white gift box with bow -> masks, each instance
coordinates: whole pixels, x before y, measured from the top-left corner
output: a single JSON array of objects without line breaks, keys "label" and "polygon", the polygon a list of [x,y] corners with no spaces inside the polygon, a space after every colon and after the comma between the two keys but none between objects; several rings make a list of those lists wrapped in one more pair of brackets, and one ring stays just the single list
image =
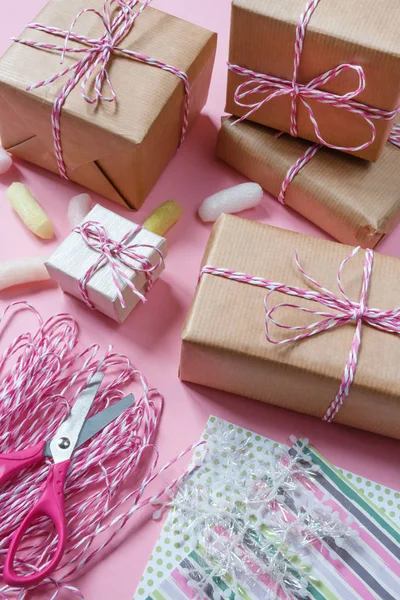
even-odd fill
[{"label": "white gift box with bow", "polygon": [[164,261],[167,251],[165,238],[151,232],[97,204],[84,219],[80,225],[71,232],[45,264],[51,277],[58,282],[62,290],[82,300],[95,309],[121,323],[126,319],[136,305],[143,299],[152,283],[156,280],[164,269]]}]

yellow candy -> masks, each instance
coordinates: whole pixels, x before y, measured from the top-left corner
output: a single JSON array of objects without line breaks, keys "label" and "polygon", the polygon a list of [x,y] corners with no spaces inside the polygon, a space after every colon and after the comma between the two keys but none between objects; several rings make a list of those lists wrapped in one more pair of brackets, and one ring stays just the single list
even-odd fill
[{"label": "yellow candy", "polygon": [[172,200],[168,200],[157,207],[146,220],[143,225],[143,227],[152,232],[162,236],[179,220],[182,214],[183,210],[181,206]]},{"label": "yellow candy", "polygon": [[45,239],[50,239],[53,235],[53,225],[45,212],[32,195],[28,188],[22,183],[15,182],[6,190],[6,195],[11,205],[15,211],[29,230],[39,237]]}]

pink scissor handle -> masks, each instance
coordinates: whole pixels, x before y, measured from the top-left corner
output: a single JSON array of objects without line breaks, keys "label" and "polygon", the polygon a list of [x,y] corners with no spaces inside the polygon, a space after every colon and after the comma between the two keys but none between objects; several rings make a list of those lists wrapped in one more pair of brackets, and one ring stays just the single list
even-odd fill
[{"label": "pink scissor handle", "polygon": [[5,454],[0,454],[0,485],[2,484],[11,478],[17,473],[23,469],[42,461],[46,442],[41,442],[25,450],[18,451]]},{"label": "pink scissor handle", "polygon": [[[69,460],[60,463],[52,465],[44,490],[36,505],[31,510],[22,522],[20,526],[12,536],[10,546],[5,560],[3,576],[6,583],[11,586],[18,587],[29,587],[40,582],[50,575],[56,568],[61,560],[64,552],[66,540],[66,528],[64,508],[64,487],[66,476],[70,462]],[[48,516],[54,523],[58,539],[56,551],[52,559],[46,567],[28,576],[22,576],[17,574],[14,569],[14,565],[17,549],[24,535],[36,518],[42,516]]]}]

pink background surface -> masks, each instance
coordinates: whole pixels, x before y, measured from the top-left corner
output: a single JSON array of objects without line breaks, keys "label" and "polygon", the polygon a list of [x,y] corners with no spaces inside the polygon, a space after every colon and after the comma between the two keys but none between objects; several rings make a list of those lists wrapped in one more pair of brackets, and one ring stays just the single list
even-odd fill
[{"label": "pink background surface", "polygon": [[[391,487],[400,489],[399,459],[400,455],[398,442],[336,425],[326,426],[315,419],[212,390],[183,384],[177,377],[180,349],[180,330],[193,295],[201,259],[210,229],[196,218],[196,209],[205,196],[240,182],[245,179],[214,158],[215,140],[224,105],[229,24],[230,0],[156,0],[154,6],[219,32],[218,54],[208,104],[181,150],[173,160],[143,207],[136,215],[100,198],[94,198],[105,206],[141,223],[157,204],[172,197],[184,207],[184,217],[168,235],[169,251],[166,270],[144,306],[139,306],[123,326],[87,309],[82,302],[66,296],[52,284],[14,289],[0,293],[0,309],[16,299],[30,300],[46,318],[56,312],[69,312],[76,317],[81,329],[81,341],[85,346],[97,341],[105,348],[111,342],[119,352],[125,352],[165,396],[166,404],[158,440],[162,464],[199,437],[208,417],[212,413],[282,442],[292,433],[309,437],[312,443],[334,463]],[[48,255],[68,232],[66,213],[69,198],[83,190],[31,165],[17,162],[9,173],[0,178],[1,217],[0,222],[1,260],[30,255]],[[86,600],[129,600],[133,595],[162,525],[137,513],[109,552],[78,579],[72,582],[82,590]],[[23,181],[40,201],[54,222],[57,237],[48,244],[38,240],[24,228],[6,201],[5,189],[14,180]],[[317,236],[325,236],[322,232],[266,195],[262,205],[243,216]],[[9,45],[9,36],[18,34],[43,6],[45,0],[21,0],[7,3],[0,24],[0,52]],[[380,252],[400,256],[400,228],[380,245]],[[179,473],[188,461],[183,461],[165,475],[165,482]],[[24,331],[25,324],[21,316],[10,330],[14,333]]]}]

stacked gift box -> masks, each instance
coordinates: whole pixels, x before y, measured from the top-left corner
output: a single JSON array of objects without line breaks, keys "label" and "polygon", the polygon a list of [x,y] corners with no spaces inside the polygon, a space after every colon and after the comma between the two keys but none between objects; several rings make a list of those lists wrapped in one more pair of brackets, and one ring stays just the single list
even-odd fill
[{"label": "stacked gift box", "polygon": [[223,118],[217,144],[217,156],[342,243],[329,242],[222,214],[214,227],[201,266],[199,285],[183,329],[180,375],[183,380],[205,385],[369,431],[400,438],[400,389],[398,379],[399,334],[399,261],[370,250],[400,222],[400,150],[398,122],[400,88],[400,52],[398,41],[398,8],[396,0],[373,1],[330,0],[233,0],[232,7],[226,110],[230,116]]},{"label": "stacked gift box", "polygon": [[367,0],[361,10],[358,2],[343,0],[336,2],[309,0],[290,0],[286,2],[233,0],[232,9],[226,111],[234,117],[223,121],[216,153],[223,160],[343,243],[373,247],[400,221],[400,157],[398,136],[393,135],[400,99],[400,71],[400,52],[398,42],[398,7],[395,0],[385,0],[379,3]]}]

